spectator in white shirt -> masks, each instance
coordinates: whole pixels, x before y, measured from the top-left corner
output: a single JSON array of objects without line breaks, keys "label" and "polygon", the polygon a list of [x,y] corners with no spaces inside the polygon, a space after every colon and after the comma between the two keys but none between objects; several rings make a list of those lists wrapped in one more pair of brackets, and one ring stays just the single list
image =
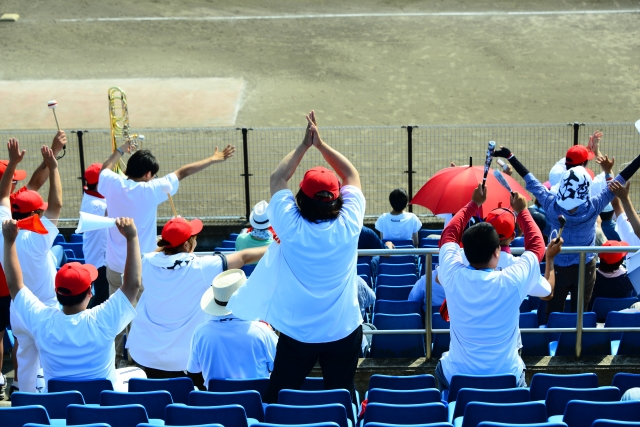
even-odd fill
[{"label": "spectator in white shirt", "polygon": [[[9,162],[0,182],[0,221],[25,219],[35,215],[39,216],[48,234],[40,234],[24,230],[20,231],[16,244],[19,260],[24,272],[24,283],[29,289],[44,305],[57,309],[57,303],[54,290],[54,280],[56,272],[56,260],[51,251],[53,241],[58,233],[56,225],[62,206],[62,188],[55,155],[49,147],[43,146],[41,152],[48,171],[50,184],[48,202],[44,202],[41,196],[35,191],[25,189],[11,195],[12,178],[17,166],[24,159],[25,151],[20,151],[18,140],[12,139],[8,142]],[[20,371],[20,390],[26,392],[36,392],[37,374],[40,368],[39,353],[32,336],[19,314],[12,309],[10,316],[13,333],[20,343],[16,354]]]},{"label": "spectator in white shirt", "polygon": [[267,249],[266,247],[243,250],[227,255],[221,254],[202,256],[197,256],[193,253],[197,245],[196,237],[203,230],[203,223],[198,219],[188,221],[179,216],[166,223],[162,230],[162,237],[155,252],[144,254],[142,260],[142,276],[145,289],[136,308],[138,315],[132,323],[127,345],[132,359],[144,369],[148,378],[169,378],[185,376],[189,354],[190,341],[196,327],[207,320],[207,316],[200,308],[200,300],[204,292],[209,289],[214,278],[227,269],[240,268],[246,264],[258,262]]},{"label": "spectator in white shirt", "polygon": [[81,379],[108,378],[117,390],[126,392],[126,384],[118,380],[113,360],[115,356],[113,339],[135,316],[134,302],[141,286],[140,261],[139,247],[135,225],[130,218],[117,218],[116,225],[127,241],[127,251],[123,286],[103,304],[92,309],[86,309],[92,296],[91,284],[97,277],[97,270],[90,264],[66,263],[55,276],[55,291],[57,299],[63,310],[43,304],[23,283],[22,269],[18,261],[17,247],[18,229],[16,220],[3,221],[4,253],[3,261],[7,281],[13,302],[13,310],[19,314],[39,350],[46,383],[51,378],[59,377]]},{"label": "spectator in white shirt", "polygon": [[[83,250],[85,263],[90,264],[97,268],[98,276],[94,283],[94,287],[95,293],[88,308],[92,308],[107,300],[109,296],[109,286],[106,273],[106,252],[108,229],[105,228],[97,230],[83,232]],[[84,177],[87,185],[84,188],[84,194],[81,203],[80,212],[88,213],[94,215],[105,216],[107,207],[106,199],[97,190],[102,163],[94,163],[85,170]]]},{"label": "spectator in white shirt", "polygon": [[391,205],[392,209],[390,213],[385,213],[378,218],[375,224],[375,228],[379,231],[382,239],[386,241],[391,240],[412,240],[415,247],[419,245],[418,237],[418,233],[423,224],[416,215],[410,212],[404,212],[409,200],[408,195],[404,189],[399,188],[392,191],[389,196],[389,201]]},{"label": "spectator in white shirt", "polygon": [[246,282],[244,271],[237,269],[231,269],[218,275],[202,296],[200,304],[206,320],[198,326],[192,336],[187,370],[191,378],[202,376],[204,381],[201,385],[194,380],[195,384],[202,388],[213,378],[224,378],[239,379],[268,377],[272,373],[278,339],[271,327],[263,322],[242,320],[234,316],[227,304],[232,294]]},{"label": "spectator in white shirt", "polygon": [[[161,178],[155,179],[160,167],[154,155],[148,150],[138,150],[128,160],[125,173],[126,177],[112,171],[124,153],[130,151],[130,145],[128,141],[113,152],[103,165],[98,185],[98,191],[106,198],[108,214],[112,217],[130,217],[135,220],[139,236],[141,253],[153,252],[156,247],[157,221],[157,206],[168,199],[168,194],[174,195],[178,190],[179,182],[189,176],[201,171],[211,165],[232,157],[235,152],[235,147],[229,145],[221,153],[216,146],[213,155],[197,162],[186,165]],[[107,278],[109,285],[109,293],[113,294],[121,285],[125,256],[125,239],[112,227],[108,233],[106,254]],[[123,355],[122,336],[116,337],[116,356],[119,363]]]}]

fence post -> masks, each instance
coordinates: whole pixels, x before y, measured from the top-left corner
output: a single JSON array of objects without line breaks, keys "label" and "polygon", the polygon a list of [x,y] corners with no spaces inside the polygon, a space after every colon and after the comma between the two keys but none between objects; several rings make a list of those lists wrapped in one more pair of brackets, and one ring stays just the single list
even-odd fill
[{"label": "fence post", "polygon": [[425,261],[425,285],[426,289],[425,298],[426,305],[425,312],[425,328],[426,360],[429,361],[432,356],[431,338],[432,334],[432,279],[431,271],[432,265],[432,253],[427,253]]},{"label": "fence post", "polygon": [[574,130],[573,137],[573,145],[579,145],[579,129],[581,124],[578,122],[574,122],[572,126],[573,126],[573,132]]},{"label": "fence post", "polygon": [[250,215],[251,211],[250,188],[250,184],[249,177],[253,175],[249,173],[249,166],[248,143],[248,132],[252,128],[241,128],[243,143],[243,155],[244,173],[240,175],[244,177],[245,189],[245,213],[246,219],[248,222]]},{"label": "fence post", "polygon": [[[419,126],[405,126],[401,127],[407,129],[407,170],[403,172],[408,174],[408,180],[407,189],[409,201],[413,198],[413,174],[416,173],[413,169],[412,148],[413,148],[412,139],[412,132],[414,127],[416,128]],[[408,204],[408,211],[412,213],[412,204]]]},{"label": "fence post", "polygon": [[576,358],[580,358],[582,346],[583,322],[585,283],[585,274],[586,252],[580,252],[579,257],[579,275],[578,280],[579,282],[577,300],[576,346],[575,350]]},{"label": "fence post", "polygon": [[81,179],[81,190],[84,195],[85,177],[84,179],[85,164],[83,138],[84,133],[89,131],[83,131],[79,130],[77,131],[71,131],[76,133],[78,140],[79,155],[80,167],[80,174],[81,176],[77,179]]}]

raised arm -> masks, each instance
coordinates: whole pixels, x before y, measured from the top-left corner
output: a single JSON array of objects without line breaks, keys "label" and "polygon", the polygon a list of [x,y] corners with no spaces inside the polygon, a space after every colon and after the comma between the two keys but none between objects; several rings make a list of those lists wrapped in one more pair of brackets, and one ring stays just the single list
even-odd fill
[{"label": "raised arm", "polygon": [[5,220],[2,226],[4,241],[4,257],[2,263],[11,298],[14,299],[18,293],[24,286],[21,268],[19,262],[15,243],[18,233],[17,220]]},{"label": "raised arm", "polygon": [[141,257],[137,231],[134,220],[130,218],[117,218],[116,225],[121,234],[126,238],[127,244],[127,251],[123,277],[123,284],[120,289],[128,299],[131,304],[135,304],[141,285]]},{"label": "raised arm", "polygon": [[502,157],[507,159],[516,171],[525,181],[527,190],[531,192],[536,198],[544,209],[547,209],[549,205],[555,201],[555,196],[548,192],[548,190],[540,183],[516,157],[508,148],[500,146],[500,149],[495,151],[494,155],[497,157]]},{"label": "raised arm", "polygon": [[525,250],[533,253],[537,257],[539,262],[544,258],[545,250],[544,241],[540,230],[533,219],[527,207],[527,202],[525,198],[517,192],[512,192],[510,204],[517,215],[517,222],[520,228],[523,232],[525,243]]},{"label": "raised arm", "polygon": [[114,151],[107,159],[103,164],[101,170],[108,169],[112,170],[116,166],[118,162],[125,152],[130,153],[131,147],[130,141],[128,141]]},{"label": "raised arm", "polygon": [[17,165],[23,160],[26,150],[20,151],[18,139],[12,138],[8,141],[7,145],[9,156],[9,161],[5,171],[0,181],[0,205],[4,206],[11,210],[10,197],[11,193],[13,178]]},{"label": "raised arm", "polygon": [[[28,190],[38,191],[50,176],[50,172],[48,168],[47,164],[44,160],[35,170],[26,186]],[[58,156],[59,152],[65,148],[67,143],[67,138],[65,132],[60,130],[57,133],[54,138],[50,149],[53,151],[54,157]]]},{"label": "raised arm", "polygon": [[265,253],[269,246],[263,246],[261,247],[246,249],[227,255],[227,261],[229,269],[238,269],[244,266],[244,265],[257,263],[262,257]]},{"label": "raised arm", "polygon": [[451,220],[443,231],[439,244],[441,248],[445,243],[453,243],[460,244],[464,230],[466,225],[478,210],[481,205],[486,201],[487,195],[487,187],[483,188],[481,183],[479,183],[477,188],[473,191],[472,200],[467,205],[457,212],[455,216]]},{"label": "raised arm", "polygon": [[312,135],[310,129],[310,125],[308,125],[303,141],[292,151],[285,156],[278,165],[270,177],[270,191],[272,196],[279,191],[288,188],[288,181],[290,180],[302,159],[308,150],[312,145]]},{"label": "raised arm", "polygon": [[49,177],[50,185],[48,199],[48,205],[47,209],[44,213],[44,216],[50,220],[56,226],[62,207],[62,187],[56,158],[53,152],[49,147],[43,146],[41,151],[44,161],[49,171]]},{"label": "raised arm", "polygon": [[213,164],[222,162],[233,156],[235,153],[235,146],[229,145],[221,152],[218,151],[218,147],[216,145],[213,155],[202,160],[189,164],[183,166],[174,172],[178,179],[181,180],[189,176],[199,172]]},{"label": "raised arm", "polygon": [[550,285],[551,289],[551,293],[545,297],[541,297],[541,300],[547,301],[552,299],[554,294],[555,286],[555,274],[554,261],[555,257],[560,251],[562,247],[564,241],[561,237],[558,242],[558,239],[554,239],[550,242],[545,255],[546,259],[545,270],[545,278]]},{"label": "raised arm", "polygon": [[627,216],[627,218],[636,236],[640,237],[640,219],[637,214],[633,206],[629,197],[629,193],[630,181],[623,187],[618,181],[614,181],[609,184],[609,189],[618,197]]}]

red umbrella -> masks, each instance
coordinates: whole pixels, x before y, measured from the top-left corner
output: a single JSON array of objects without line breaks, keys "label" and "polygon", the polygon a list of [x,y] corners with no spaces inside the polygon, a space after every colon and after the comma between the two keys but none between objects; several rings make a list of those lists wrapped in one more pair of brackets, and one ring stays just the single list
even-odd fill
[{"label": "red umbrella", "polygon": [[[457,167],[449,167],[441,170],[431,177],[416,194],[410,202],[425,207],[435,214],[455,213],[467,204],[471,199],[472,194],[477,185],[482,182],[484,171],[484,166],[461,166]],[[486,183],[488,194],[487,200],[483,206],[484,213],[499,207],[500,202],[503,207],[510,207],[510,192],[502,186],[493,175],[493,169],[490,169]],[[508,175],[503,174],[511,189],[523,195],[527,200],[531,200],[525,189],[516,181]]]}]

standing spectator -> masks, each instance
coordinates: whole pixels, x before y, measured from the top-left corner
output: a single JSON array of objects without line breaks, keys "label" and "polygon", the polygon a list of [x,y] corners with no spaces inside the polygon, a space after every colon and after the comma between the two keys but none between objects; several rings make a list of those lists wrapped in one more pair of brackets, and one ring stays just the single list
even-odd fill
[{"label": "standing spectator", "polygon": [[[627,276],[627,270],[622,264],[627,253],[625,252],[618,252],[614,253],[599,253],[600,262],[596,274],[596,279],[591,300],[588,307],[588,311],[592,311],[593,304],[597,297],[611,298],[625,298],[632,297],[633,287]],[[630,246],[625,242],[608,240],[601,246]],[[607,319],[598,319],[598,321],[604,322]]]},{"label": "standing spectator", "polygon": [[[357,246],[364,219],[365,200],[361,190],[358,171],[344,156],[330,147],[320,137],[316,124],[315,114],[313,110],[307,118],[309,125],[303,141],[298,147],[284,157],[271,176],[270,185],[272,197],[268,210],[269,219],[281,242],[278,246],[272,244],[245,286],[241,287],[229,302],[229,308],[236,316],[246,319],[261,319],[270,323],[280,332],[273,374],[263,401],[269,403],[276,403],[280,389],[300,389],[306,377],[318,360],[322,369],[325,389],[348,389],[354,397],[354,378],[362,341],[362,324],[357,295]],[[306,172],[296,196],[288,188],[288,183],[305,154],[312,146],[316,147],[342,180],[342,186],[334,173],[323,167],[314,167]]]},{"label": "standing spectator", "polygon": [[[84,232],[83,237],[83,251],[85,258],[85,263],[90,264],[97,268],[98,276],[94,283],[94,287],[95,293],[88,307],[92,308],[107,300],[109,296],[109,285],[107,280],[106,265],[106,252],[108,229],[103,229]],[[107,207],[106,199],[97,190],[102,163],[94,163],[85,170],[84,177],[87,185],[84,189],[84,193],[79,211],[99,216],[105,216]]]},{"label": "standing spectator", "polygon": [[273,236],[270,230],[271,225],[267,213],[268,203],[264,200],[257,203],[250,214],[249,220],[251,227],[239,235],[238,236],[235,243],[235,250],[238,251],[249,248],[268,246],[273,242]]},{"label": "standing spectator", "polygon": [[629,182],[624,186],[617,182],[613,182],[610,187],[616,196],[611,203],[617,217],[616,223],[617,225],[617,230],[624,241],[634,246],[640,246],[640,220],[629,197],[629,192],[630,184]]},{"label": "standing spectator", "polygon": [[611,203],[609,203],[600,214],[601,223],[600,226],[604,234],[608,240],[615,240],[619,241],[621,240],[620,236],[616,230],[616,223],[613,219],[614,211],[613,207]]},{"label": "standing spectator", "polygon": [[389,196],[389,201],[392,208],[391,212],[381,215],[375,223],[375,227],[380,233],[382,240],[412,240],[415,247],[419,246],[418,233],[422,224],[416,215],[410,212],[404,212],[409,200],[407,193],[404,189],[399,188],[392,191]]}]

